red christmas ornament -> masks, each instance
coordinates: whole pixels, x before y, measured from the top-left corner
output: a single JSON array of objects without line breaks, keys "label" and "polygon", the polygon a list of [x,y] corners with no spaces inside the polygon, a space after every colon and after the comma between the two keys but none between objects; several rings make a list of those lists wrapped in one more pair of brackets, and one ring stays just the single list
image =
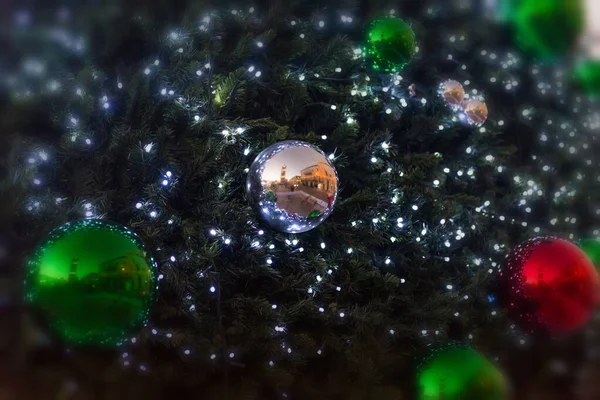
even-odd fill
[{"label": "red christmas ornament", "polygon": [[534,332],[557,333],[568,333],[578,330],[589,320],[597,304],[600,291],[600,279],[594,266],[583,251],[569,241],[548,237],[529,239],[515,248],[507,257],[507,261],[499,273],[498,279],[501,289],[501,301],[519,321],[524,329]]}]

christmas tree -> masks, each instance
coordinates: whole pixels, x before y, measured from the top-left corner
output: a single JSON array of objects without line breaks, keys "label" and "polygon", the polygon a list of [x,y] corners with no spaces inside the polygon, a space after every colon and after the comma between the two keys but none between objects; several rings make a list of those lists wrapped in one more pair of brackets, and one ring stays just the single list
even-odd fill
[{"label": "christmas tree", "polygon": [[[541,64],[519,48],[509,26],[488,17],[481,2],[405,2],[401,6],[382,2],[329,1],[321,4],[281,1],[213,5],[184,0],[123,5],[117,0],[94,4],[16,10],[6,15],[9,31],[3,63],[1,136],[2,222],[2,356],[0,390],[20,399],[90,398],[317,399],[418,399],[417,366],[431,348],[458,341],[475,348],[501,371],[512,391],[522,398],[565,399],[598,392],[598,384],[584,378],[597,368],[593,322],[570,336],[535,336],[524,330],[498,301],[494,282],[506,255],[518,244],[536,236],[554,236],[573,241],[600,236],[600,201],[596,134],[600,126],[599,107],[572,83],[569,57]],[[51,328],[53,318],[27,302],[23,287],[29,260],[51,229],[82,219],[113,221],[135,233],[152,259],[157,288],[147,319],[116,345],[71,343]],[[246,182],[256,156],[271,145],[290,140],[311,144],[335,170],[338,181],[312,181],[290,163],[278,167],[265,200],[280,205],[306,193],[314,208],[297,208],[307,219],[326,217],[310,230],[296,233],[272,228],[252,202]],[[408,44],[396,71],[382,71],[370,60],[368,26],[381,18],[401,18],[412,31],[417,45]],[[452,107],[440,93],[440,84],[453,79],[463,86],[465,99],[483,101],[488,111],[478,122],[461,107]],[[82,292],[102,284],[102,276],[90,274],[85,278],[71,278]],[[110,318],[111,309],[90,311],[85,319]],[[69,307],[77,307],[80,297],[62,292]],[[68,259],[71,275],[83,269],[76,258]],[[103,264],[105,276],[119,263]],[[453,382],[441,379],[440,389]]]}]

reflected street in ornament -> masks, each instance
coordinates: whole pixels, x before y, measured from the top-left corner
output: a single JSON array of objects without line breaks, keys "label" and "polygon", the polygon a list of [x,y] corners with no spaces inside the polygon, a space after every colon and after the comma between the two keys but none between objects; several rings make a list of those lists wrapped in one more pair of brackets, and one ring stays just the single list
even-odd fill
[{"label": "reflected street in ornament", "polygon": [[264,220],[275,229],[286,232],[305,232],[317,226],[327,218],[332,211],[337,196],[338,184],[337,174],[333,166],[321,150],[308,143],[299,141],[284,141],[270,146],[258,155],[250,169],[247,182],[249,200],[257,209]]},{"label": "reflected street in ornament", "polygon": [[97,220],[85,220],[66,224],[52,231],[29,263],[29,269],[26,281],[26,299],[35,307],[41,310],[48,323],[62,339],[71,344],[114,345],[127,338],[133,328],[146,321],[154,293],[154,263],[135,234],[124,226]]}]

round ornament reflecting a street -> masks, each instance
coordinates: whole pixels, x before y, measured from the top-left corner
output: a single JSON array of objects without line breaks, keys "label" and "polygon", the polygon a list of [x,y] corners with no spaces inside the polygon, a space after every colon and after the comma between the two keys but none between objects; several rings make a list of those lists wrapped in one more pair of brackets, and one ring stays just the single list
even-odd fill
[{"label": "round ornament reflecting a street", "polygon": [[459,114],[459,118],[466,124],[473,127],[481,127],[487,119],[488,115],[488,108],[483,100],[475,99],[471,99],[463,102],[463,112]]},{"label": "round ornament reflecting a street", "polygon": [[39,310],[50,328],[67,344],[105,346],[115,346],[129,338],[135,329],[146,322],[155,292],[155,263],[136,234],[126,227],[119,224],[97,220],[81,220],[65,224],[53,230],[38,247],[29,262],[25,283],[25,298],[32,308]]},{"label": "round ornament reflecting a street", "polygon": [[463,87],[458,81],[454,80],[446,80],[440,84],[438,92],[441,96],[452,109],[456,110],[460,107],[463,102],[465,96],[465,92]]},{"label": "round ornament reflecting a street", "polygon": [[290,140],[276,143],[263,150],[254,160],[249,171],[247,181],[247,193],[249,201],[264,221],[272,228],[282,232],[299,233],[308,231],[318,226],[333,212],[338,190],[338,179],[336,170],[330,161],[320,149],[312,144],[301,141]]}]

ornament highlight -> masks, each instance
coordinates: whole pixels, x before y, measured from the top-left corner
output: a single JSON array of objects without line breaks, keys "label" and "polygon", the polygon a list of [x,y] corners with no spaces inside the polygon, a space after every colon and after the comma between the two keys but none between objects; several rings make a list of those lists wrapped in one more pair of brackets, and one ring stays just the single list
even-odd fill
[{"label": "ornament highlight", "polygon": [[461,120],[470,126],[477,127],[482,126],[485,122],[488,116],[488,110],[486,105],[484,101],[477,99],[471,99],[463,102],[462,107],[463,109],[459,116]]},{"label": "ornament highlight", "polygon": [[557,334],[574,332],[588,322],[597,303],[600,286],[598,274],[592,263],[583,251],[569,241],[548,237],[541,237],[528,240],[515,248],[508,256],[505,264],[501,269],[498,275],[501,302],[518,321],[523,328],[531,332],[552,333]]},{"label": "ornament highlight", "polygon": [[29,262],[25,283],[25,299],[36,309],[40,311],[51,328],[61,339],[70,344],[111,346],[118,344],[128,337],[132,330],[146,321],[155,292],[155,264],[136,234],[123,225],[97,220],[82,220],[65,224],[53,230],[37,248]]},{"label": "ornament highlight", "polygon": [[367,61],[371,68],[377,71],[386,72],[398,72],[407,64],[411,61],[416,51],[416,40],[414,32],[408,24],[401,19],[393,17],[384,17],[372,21],[367,32],[365,47]]},{"label": "ornament highlight", "polygon": [[458,81],[452,80],[446,80],[440,84],[438,91],[440,95],[452,109],[457,110],[462,104],[465,96],[465,92],[463,87]]},{"label": "ornament highlight", "polygon": [[247,195],[250,203],[257,211],[263,220],[273,228],[283,232],[298,233],[310,230],[321,224],[333,212],[338,190],[338,179],[336,170],[330,161],[320,149],[308,143],[294,140],[290,140],[276,143],[268,147],[257,156],[250,167],[247,179]]},{"label": "ornament highlight", "polygon": [[511,23],[517,42],[522,50],[535,57],[545,60],[549,60],[563,55],[576,45],[578,39],[584,28],[584,15],[582,0],[504,0],[505,4],[504,12],[507,20]]},{"label": "ornament highlight", "polygon": [[453,344],[435,349],[424,359],[418,369],[417,379],[418,391],[417,399],[422,400],[444,399],[449,400],[478,399],[495,400],[508,399],[508,386],[504,377],[498,369],[484,357],[470,347]]}]

